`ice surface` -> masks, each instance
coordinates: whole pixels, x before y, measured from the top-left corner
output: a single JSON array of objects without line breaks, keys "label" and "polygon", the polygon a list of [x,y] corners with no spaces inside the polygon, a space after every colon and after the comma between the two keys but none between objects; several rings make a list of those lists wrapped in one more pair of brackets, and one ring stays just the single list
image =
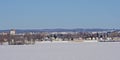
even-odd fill
[{"label": "ice surface", "polygon": [[94,43],[43,43],[35,45],[20,45],[16,46],[10,45],[12,46],[6,45],[0,46],[0,60],[120,60],[120,43],[98,43],[92,42]]}]

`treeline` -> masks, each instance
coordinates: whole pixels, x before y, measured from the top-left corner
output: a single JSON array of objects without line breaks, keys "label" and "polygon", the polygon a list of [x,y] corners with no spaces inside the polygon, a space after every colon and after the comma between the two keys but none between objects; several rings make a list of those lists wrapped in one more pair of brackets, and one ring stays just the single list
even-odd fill
[{"label": "treeline", "polygon": [[110,40],[114,41],[112,40],[116,41],[114,40],[119,40],[120,39],[120,35],[119,31],[115,31],[111,32],[107,32],[103,33],[104,32],[100,33],[96,32],[97,33],[87,32],[79,32],[75,33],[77,32],[69,33],[66,32],[66,34],[59,33],[53,34],[44,32],[42,33],[36,33],[32,34],[30,33],[18,34],[12,35],[8,33],[9,34],[0,34],[0,43],[1,45],[6,42],[8,42],[9,45],[16,45],[31,44],[35,44],[36,41],[51,41],[51,42],[55,40],[70,41],[74,41],[75,39],[80,40],[96,40],[101,41]]}]

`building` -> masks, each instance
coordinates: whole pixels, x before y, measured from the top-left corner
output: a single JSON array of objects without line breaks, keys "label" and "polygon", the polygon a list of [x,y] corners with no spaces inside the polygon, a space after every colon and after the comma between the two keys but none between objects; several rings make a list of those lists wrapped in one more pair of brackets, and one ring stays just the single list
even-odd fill
[{"label": "building", "polygon": [[15,35],[16,33],[15,29],[11,29],[10,31],[10,35]]}]

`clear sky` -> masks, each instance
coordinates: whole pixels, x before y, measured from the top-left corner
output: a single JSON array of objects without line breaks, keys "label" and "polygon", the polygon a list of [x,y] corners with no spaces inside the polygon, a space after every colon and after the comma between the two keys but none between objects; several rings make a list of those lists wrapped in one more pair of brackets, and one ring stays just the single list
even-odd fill
[{"label": "clear sky", "polygon": [[116,28],[120,29],[120,0],[0,0],[0,29],[9,29],[13,28],[18,29],[44,29],[51,28],[49,29],[60,28],[70,28],[68,29],[75,28]]}]

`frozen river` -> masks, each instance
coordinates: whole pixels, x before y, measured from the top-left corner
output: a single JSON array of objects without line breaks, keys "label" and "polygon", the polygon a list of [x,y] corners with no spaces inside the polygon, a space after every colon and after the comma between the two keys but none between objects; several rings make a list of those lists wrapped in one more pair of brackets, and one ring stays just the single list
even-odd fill
[{"label": "frozen river", "polygon": [[28,45],[14,46],[10,46],[6,45],[0,46],[0,60],[120,60],[120,45],[119,41],[118,43],[102,43],[98,42],[100,43],[92,42],[94,43],[43,43],[35,45]]}]

